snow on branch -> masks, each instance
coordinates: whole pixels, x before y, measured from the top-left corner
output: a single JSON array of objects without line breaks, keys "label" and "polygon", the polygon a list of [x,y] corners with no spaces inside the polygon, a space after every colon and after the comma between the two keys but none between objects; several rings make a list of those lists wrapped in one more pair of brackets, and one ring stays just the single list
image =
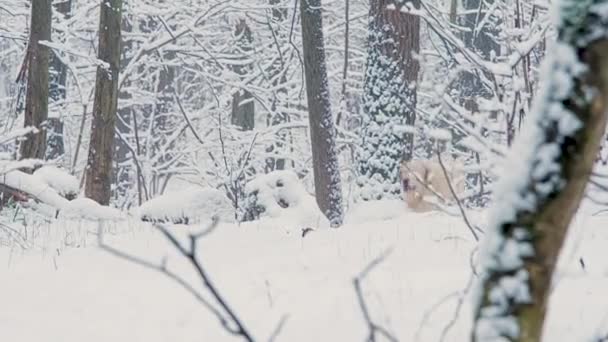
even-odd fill
[{"label": "snow on branch", "polygon": [[600,0],[561,0],[556,3],[556,26],[560,36],[548,54],[542,71],[545,81],[526,125],[505,163],[505,171],[495,189],[496,204],[490,213],[487,231],[480,254],[482,273],[476,307],[473,341],[540,341],[552,273],[569,224],[582,198],[596,152],[606,124],[606,105],[602,99],[608,96],[607,57],[608,36],[606,28],[608,21],[608,2]]}]

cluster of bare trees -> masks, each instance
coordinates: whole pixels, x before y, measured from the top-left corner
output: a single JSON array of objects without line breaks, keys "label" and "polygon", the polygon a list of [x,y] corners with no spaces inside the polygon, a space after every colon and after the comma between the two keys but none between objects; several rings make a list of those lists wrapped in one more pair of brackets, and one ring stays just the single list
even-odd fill
[{"label": "cluster of bare trees", "polygon": [[[0,0],[0,71],[17,74],[16,83],[0,74],[0,109],[6,131],[15,128],[15,114],[23,113],[24,127],[33,127],[18,148],[19,159],[53,160],[83,178],[85,195],[104,205],[130,206],[161,194],[174,177],[224,190],[238,212],[243,208],[244,184],[258,173],[291,168],[314,188],[317,203],[333,226],[341,226],[347,202],[401,197],[400,166],[403,162],[447,153],[467,164],[467,187],[458,205],[485,205],[496,177],[494,167],[514,144],[517,149],[511,162],[523,170],[515,180],[508,178],[496,187],[497,210],[486,232],[482,297],[479,302],[473,341],[503,338],[514,341],[539,341],[546,308],[550,282],[567,228],[583,196],[606,125],[606,26],[602,0],[560,0],[557,24],[550,24],[547,3],[529,0],[406,1],[402,0],[256,0],[252,1],[154,0]],[[546,41],[558,38],[543,86],[538,66],[545,55]],[[88,159],[78,158],[88,146]],[[91,14],[100,16],[93,26]]]},{"label": "cluster of bare trees", "polygon": [[[54,159],[64,153],[61,121],[49,120],[48,109],[49,98],[59,102],[66,99],[66,67],[58,54],[52,54],[51,50],[52,14],[68,15],[70,11],[71,1],[62,2],[54,6],[51,0],[32,1],[31,6],[30,32],[25,57],[19,73],[18,81],[26,84],[24,120],[24,126],[36,128],[21,143],[19,149],[19,159]],[[100,5],[99,35],[97,73],[93,111],[93,119],[86,172],[86,181],[85,192],[87,196],[105,205],[109,204],[111,196],[112,172],[112,160],[114,152],[114,132],[117,107],[117,86],[119,77],[121,10],[121,1],[104,1]]]}]

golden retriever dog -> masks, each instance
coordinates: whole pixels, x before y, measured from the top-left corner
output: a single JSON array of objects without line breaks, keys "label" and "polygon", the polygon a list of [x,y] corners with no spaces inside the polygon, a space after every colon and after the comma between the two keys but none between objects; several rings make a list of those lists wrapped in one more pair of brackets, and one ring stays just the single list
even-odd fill
[{"label": "golden retriever dog", "polygon": [[424,160],[413,160],[401,163],[400,174],[401,172],[402,191],[406,202],[409,208],[416,212],[423,212],[440,209],[437,204],[446,205],[454,204],[455,200],[449,186],[450,182],[457,196],[464,191],[465,185],[465,175],[463,170],[463,166],[459,161],[447,156],[442,156],[441,160],[448,174],[447,179],[436,155],[432,159]]}]

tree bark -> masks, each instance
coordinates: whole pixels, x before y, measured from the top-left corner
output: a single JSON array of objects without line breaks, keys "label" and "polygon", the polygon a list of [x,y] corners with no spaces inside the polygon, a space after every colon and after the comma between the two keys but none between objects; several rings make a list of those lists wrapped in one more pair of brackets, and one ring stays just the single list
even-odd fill
[{"label": "tree bark", "polygon": [[[492,33],[489,27],[490,21],[486,22],[482,28],[478,28],[479,23],[484,22],[485,16],[489,15],[487,5],[481,0],[465,0],[463,3],[465,14],[462,19],[462,25],[467,29],[462,36],[466,48],[467,48],[480,54],[489,60],[492,53],[498,55],[500,51],[500,47],[492,37]],[[459,82],[460,96],[464,107],[473,112],[478,112],[478,106],[477,100],[480,96],[489,99],[494,95],[487,89],[483,85],[479,74],[480,70],[463,71],[461,81]],[[492,0],[487,2],[494,2]]]},{"label": "tree bark", "polygon": [[[420,50],[420,17],[405,13],[400,10],[404,5],[402,1],[394,0],[379,0],[370,2],[368,52],[363,98],[364,110],[361,132],[362,140],[361,147],[357,153],[357,171],[361,177],[358,185],[361,189],[361,199],[368,200],[399,196],[400,190],[399,166],[402,160],[408,161],[413,157],[414,136],[410,133],[403,133],[392,128],[406,125],[411,126],[415,124],[416,94],[416,86],[419,70],[419,63],[414,57]],[[408,6],[419,7],[419,0],[407,2]]]},{"label": "tree bark", "polygon": [[99,50],[98,58],[106,64],[97,68],[93,115],[88,161],[86,173],[85,195],[103,205],[108,205],[111,197],[112,172],[114,148],[114,135],[117,110],[117,102],[118,94],[117,87],[119,78],[121,34],[121,0],[102,0],[100,9]]},{"label": "tree bark", "polygon": [[[50,60],[51,70],[49,94],[50,98],[55,102],[65,101],[66,97],[67,69],[66,65],[53,53]],[[49,117],[46,157],[50,160],[63,156],[65,152],[64,139],[63,135],[64,127],[63,121],[61,117]],[[55,5],[56,12],[68,19],[71,9],[71,0],[68,0]],[[65,104],[62,102],[62,108],[65,108]]]},{"label": "tree bark", "polygon": [[[272,34],[275,38],[276,48],[279,53],[279,59],[270,66],[269,77],[272,80],[271,85],[276,91],[271,107],[272,113],[268,114],[267,125],[272,126],[290,122],[290,115],[282,109],[289,106],[288,95],[288,90],[286,86],[287,80],[287,71],[290,67],[290,60],[286,60],[286,56],[281,53],[281,47],[279,41],[283,42],[287,41],[285,32],[280,30],[282,24],[288,17],[287,9],[282,5],[281,0],[269,0],[269,4],[272,8],[272,16],[268,23],[269,29],[273,30]],[[266,147],[266,152],[270,154],[283,154],[286,143],[289,139],[291,133],[286,130],[282,130],[277,133],[275,139],[270,146]],[[276,170],[282,170],[286,169],[287,159],[278,157],[267,157],[265,168],[266,173]],[[274,23],[278,29],[275,32]]]},{"label": "tree bark", "polygon": [[570,224],[581,202],[607,122],[608,108],[608,34],[605,29],[608,18],[602,9],[606,1],[596,0],[585,2],[565,0],[558,2],[558,40],[552,53],[548,55],[543,74],[546,78],[531,115],[515,146],[508,165],[517,173],[508,175],[497,186],[497,201],[490,218],[491,225],[487,232],[482,254],[482,291],[476,312],[472,341],[505,340],[523,342],[540,341],[556,263]]},{"label": "tree bark", "polygon": [[341,182],[336,147],[336,133],[330,105],[322,23],[321,0],[301,0],[300,14],[301,18],[304,62],[312,151],[316,200],[321,210],[329,220],[333,227],[341,226],[343,218]]},{"label": "tree bark", "polygon": [[28,135],[27,140],[23,141],[20,146],[20,155],[22,159],[31,158],[44,159],[46,147],[46,132],[44,126],[47,120],[48,116],[49,76],[49,61],[50,49],[43,45],[39,44],[39,41],[50,41],[51,37],[51,0],[32,0],[30,34],[27,55],[27,83],[26,104],[24,118],[24,126],[32,126],[38,128],[39,132]]},{"label": "tree bark", "polygon": [[[115,143],[113,159],[114,168],[112,181],[115,185],[114,190],[114,197],[118,199],[123,199],[128,198],[128,193],[137,181],[136,170],[129,162],[134,157],[131,153],[130,142],[115,137]],[[118,91],[118,102],[116,124],[116,132],[126,138],[134,135],[133,124],[134,105],[132,100],[132,94],[129,89],[134,81],[127,77]],[[135,33],[131,17],[126,12],[121,19],[121,45],[120,72],[124,71],[131,61],[133,54],[137,47],[133,40],[128,38],[130,33]],[[123,0],[123,6],[129,6],[129,0]]]},{"label": "tree bark", "polygon": [[[253,96],[250,92],[244,89],[240,89],[233,95],[232,108],[231,123],[236,126],[245,131],[254,129],[255,123],[255,106]],[[248,54],[252,49],[252,34],[250,29],[245,20],[241,18],[235,29],[235,35],[237,39],[237,54]],[[249,65],[240,63],[232,68],[239,76],[245,76],[250,68]],[[242,59],[249,59],[247,55]]]}]

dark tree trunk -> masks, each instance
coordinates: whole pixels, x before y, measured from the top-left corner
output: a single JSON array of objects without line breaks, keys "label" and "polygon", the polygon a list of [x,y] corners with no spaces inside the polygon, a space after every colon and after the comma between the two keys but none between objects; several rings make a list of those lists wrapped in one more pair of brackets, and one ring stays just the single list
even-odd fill
[{"label": "dark tree trunk", "polygon": [[[244,89],[240,89],[233,95],[232,108],[231,123],[243,130],[253,130],[255,125],[255,108],[253,96],[250,92]],[[250,57],[245,55],[251,51],[252,37],[251,31],[245,20],[241,19],[236,27],[235,34],[237,38],[237,53],[244,55],[243,59],[249,59]],[[250,69],[248,64],[242,65],[240,63],[234,67],[234,71],[239,75],[243,77],[247,75]]]},{"label": "dark tree trunk", "polygon": [[39,132],[28,135],[27,140],[23,141],[20,146],[20,155],[22,159],[31,158],[44,159],[46,147],[46,131],[44,127],[48,117],[49,75],[49,61],[50,49],[38,43],[40,41],[50,41],[51,37],[51,0],[32,0],[30,34],[27,55],[27,83],[26,104],[24,118],[24,126],[32,126],[38,128]]},{"label": "dark tree trunk", "polygon": [[[286,72],[289,67],[288,62],[283,54],[279,52],[279,60],[275,61],[271,66],[269,76],[272,81],[272,86],[276,91],[277,96],[273,99],[271,108],[273,112],[269,116],[267,121],[269,126],[277,125],[289,122],[289,114],[278,108],[288,106],[288,101],[285,101],[288,92],[285,86],[287,81]],[[269,0],[269,3],[272,8],[272,20],[269,25],[271,30],[275,30],[273,24],[277,27],[281,27],[281,23],[287,18],[287,8],[281,7],[281,0]],[[269,153],[280,154],[283,150],[285,143],[289,138],[290,133],[283,130],[276,134],[276,139],[265,151]],[[286,166],[286,158],[270,157],[266,159],[265,171],[270,172],[274,170],[283,170]],[[276,29],[273,34],[278,40],[284,41],[284,33]],[[280,46],[274,47],[280,52]]]},{"label": "dark tree trunk", "polygon": [[[393,127],[414,125],[416,117],[415,112],[417,99],[416,94],[416,86],[419,70],[419,63],[413,56],[419,52],[420,18],[400,11],[403,2],[395,0],[377,0],[370,2],[368,52],[363,98],[364,110],[361,132],[362,140],[361,147],[357,153],[357,168],[361,181],[357,184],[361,189],[361,196],[364,200],[379,199],[386,197],[397,197],[401,191],[400,182],[399,166],[402,160],[411,160],[413,153],[414,135],[397,130],[393,131]],[[419,8],[419,0],[407,3]]]},{"label": "dark tree trunk", "polygon": [[118,93],[117,88],[119,76],[121,44],[121,0],[102,0],[100,13],[99,46],[99,59],[107,64],[97,68],[92,127],[86,176],[85,195],[103,205],[108,205],[111,197],[112,171],[114,148],[114,135],[117,110],[117,103]]},{"label": "dark tree trunk", "polygon": [[[176,92],[174,85],[177,69],[171,65],[166,65],[161,70],[159,74],[158,88],[156,89],[158,101],[155,107],[154,125],[152,129],[153,135],[156,132],[163,132],[160,134],[165,134],[170,128],[169,116],[174,105],[174,101],[173,97]],[[153,173],[151,176],[149,191],[150,198],[163,193],[164,189],[164,184],[166,184],[172,175],[171,171],[165,170],[159,174]],[[158,164],[164,164],[174,158],[173,153],[175,151],[173,146],[168,146],[164,138],[154,145],[153,157],[159,153],[163,155],[158,158]],[[166,61],[170,61],[176,58],[175,52],[167,52],[163,58]]]},{"label": "dark tree trunk", "polygon": [[331,111],[325,54],[322,21],[321,0],[301,0],[301,6],[300,10],[301,18],[304,62],[312,151],[316,200],[321,210],[327,217],[335,228],[342,224],[343,216],[341,182],[336,147],[336,134]]},{"label": "dark tree trunk", "polygon": [[[49,95],[52,101],[61,103],[62,108],[65,108],[65,104],[61,102],[65,101],[66,97],[67,68],[55,54],[51,54],[51,68]],[[52,160],[63,156],[65,152],[63,131],[64,125],[61,117],[51,117],[48,124],[47,149],[46,154],[48,159]],[[68,19],[71,9],[71,0],[55,4],[56,12]]]},{"label": "dark tree trunk", "polygon": [[508,179],[497,185],[496,206],[490,216],[491,225],[486,231],[486,239],[480,261],[482,265],[480,298],[477,303],[472,341],[495,341],[540,342],[558,257],[570,224],[582,200],[607,123],[608,107],[608,34],[605,29],[608,18],[604,10],[606,1],[594,0],[584,3],[573,0],[558,2],[557,19],[558,40],[547,58],[541,92],[537,96],[535,107],[516,145],[508,164],[513,170],[503,176]]},{"label": "dark tree trunk", "polygon": [[[491,1],[473,0],[464,0],[463,5],[465,13],[462,18],[462,25],[467,29],[462,36],[466,47],[480,54],[488,60],[492,54],[498,55],[501,47],[497,44],[492,36],[491,22],[487,21],[483,27],[479,28],[478,25],[484,22],[485,16],[489,15],[487,5]],[[473,112],[478,112],[477,98],[480,97],[488,98],[492,96],[491,92],[483,85],[479,74],[479,70],[463,71],[461,82],[459,84],[462,103],[465,108]]]}]

